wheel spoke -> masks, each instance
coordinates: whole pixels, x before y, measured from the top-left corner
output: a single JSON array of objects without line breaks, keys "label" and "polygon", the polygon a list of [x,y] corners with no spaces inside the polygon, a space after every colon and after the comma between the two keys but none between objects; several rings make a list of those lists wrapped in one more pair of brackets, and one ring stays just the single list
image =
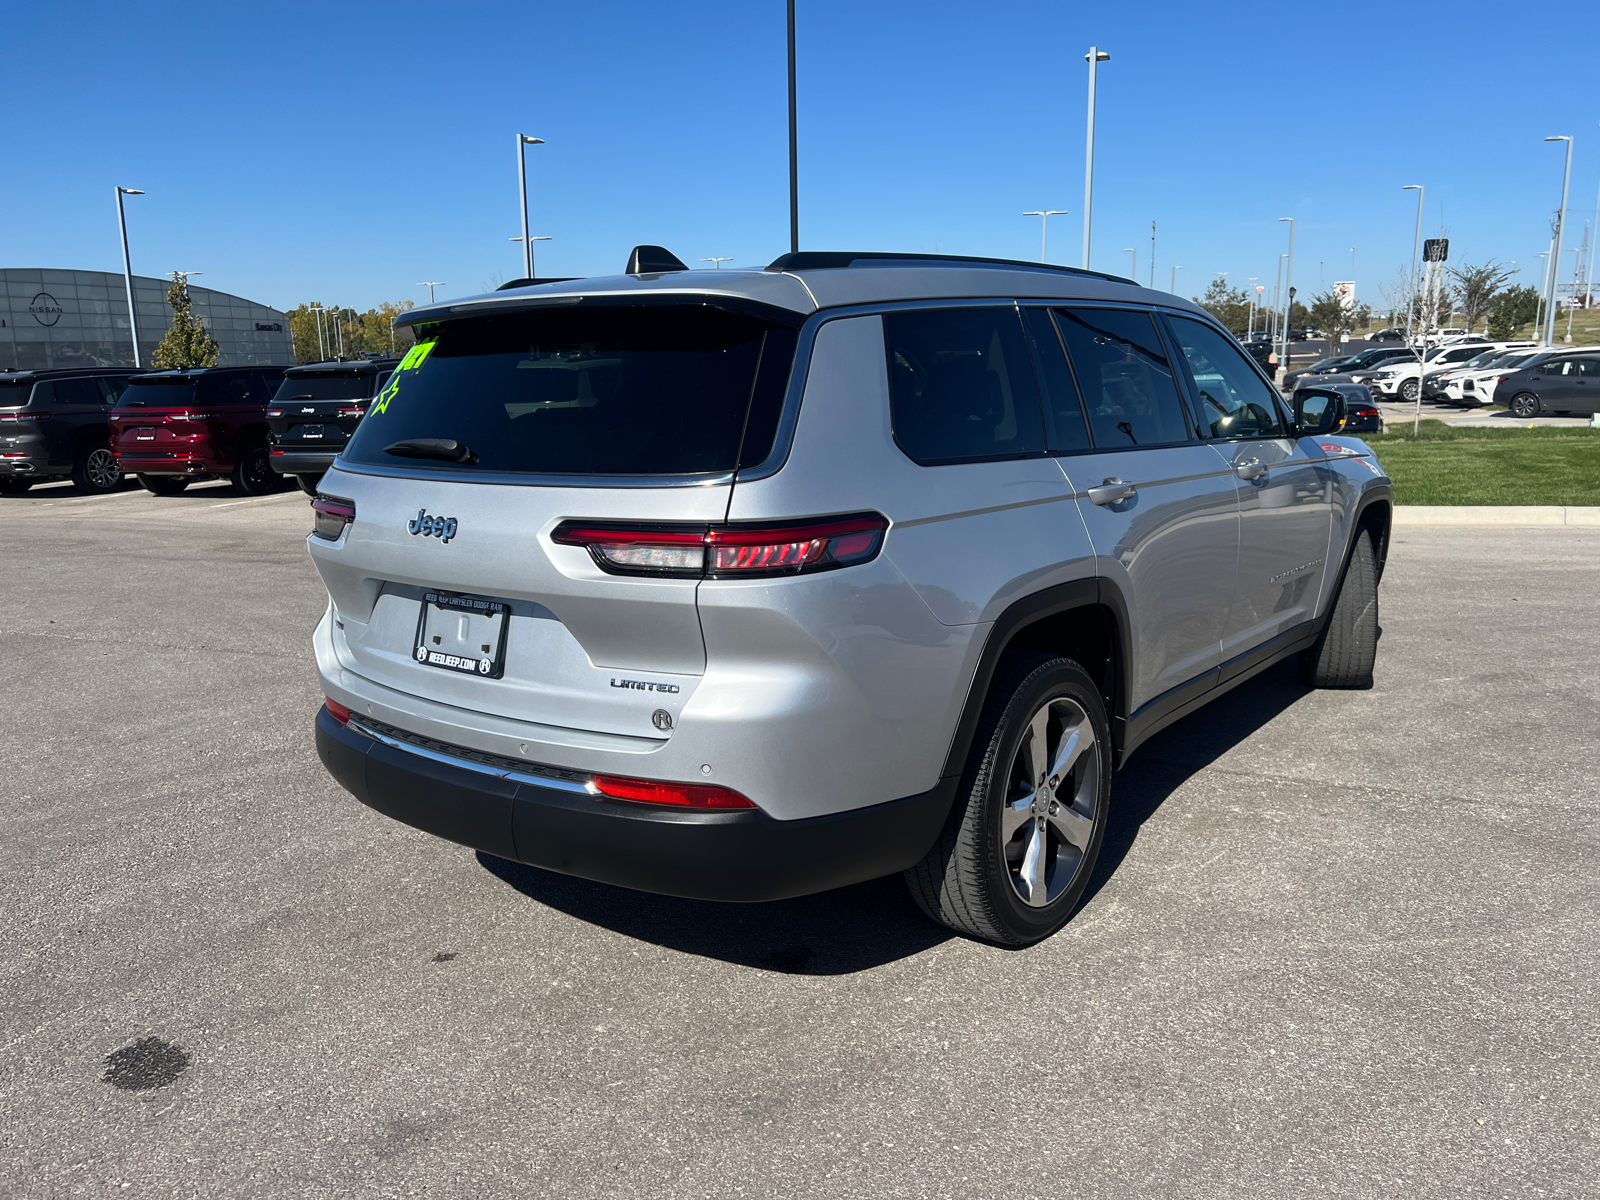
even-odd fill
[{"label": "wheel spoke", "polygon": [[1091,819],[1082,815],[1074,809],[1063,804],[1047,818],[1061,839],[1082,851],[1087,848],[1093,829],[1093,823]]},{"label": "wheel spoke", "polygon": [[1031,787],[1025,794],[1007,801],[1002,807],[1001,816],[1001,842],[1002,846],[1010,842],[1017,830],[1034,816],[1031,809],[1037,794]]},{"label": "wheel spoke", "polygon": [[1034,823],[1018,874],[1018,884],[1024,900],[1031,905],[1042,905],[1046,899],[1045,857],[1046,841],[1044,830]]},{"label": "wheel spoke", "polygon": [[1048,749],[1047,740],[1049,709],[1047,704],[1037,712],[1030,723],[1030,739],[1028,748],[1029,766],[1029,787],[1036,787],[1046,775],[1048,770]]},{"label": "wheel spoke", "polygon": [[1050,766],[1050,777],[1055,780],[1063,780],[1083,752],[1094,745],[1093,731],[1087,719],[1082,719],[1064,736],[1057,753],[1055,762]]}]

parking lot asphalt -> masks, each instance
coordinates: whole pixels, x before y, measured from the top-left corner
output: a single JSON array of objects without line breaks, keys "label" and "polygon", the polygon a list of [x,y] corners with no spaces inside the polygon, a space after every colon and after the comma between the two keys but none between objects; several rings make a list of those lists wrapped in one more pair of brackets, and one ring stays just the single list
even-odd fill
[{"label": "parking lot asphalt", "polygon": [[0,1193],[10,1196],[1290,1197],[1592,1197],[1600,1193],[1600,757],[1600,529],[1397,529],[1389,558],[1376,686],[1361,692],[1306,692],[1289,665],[1271,671],[1147,743],[1115,781],[1112,823],[1095,881],[1072,923],[1045,944],[1011,952],[949,936],[919,916],[895,878],[783,904],[733,907],[664,899],[537,872],[425,836],[369,811],[328,780],[311,744],[319,693],[307,639],[325,599],[302,545],[310,514],[295,493],[244,501],[222,489],[84,500],[55,487],[0,500],[5,536],[0,748]]}]

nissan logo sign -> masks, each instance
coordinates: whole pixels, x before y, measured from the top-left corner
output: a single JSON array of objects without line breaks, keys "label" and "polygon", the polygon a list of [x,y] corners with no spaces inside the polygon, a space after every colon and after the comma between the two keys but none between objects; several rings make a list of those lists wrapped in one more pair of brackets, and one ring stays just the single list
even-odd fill
[{"label": "nissan logo sign", "polygon": [[28,310],[40,325],[47,326],[52,326],[57,323],[62,312],[62,308],[53,296],[48,293],[42,292],[35,295],[29,304]]}]

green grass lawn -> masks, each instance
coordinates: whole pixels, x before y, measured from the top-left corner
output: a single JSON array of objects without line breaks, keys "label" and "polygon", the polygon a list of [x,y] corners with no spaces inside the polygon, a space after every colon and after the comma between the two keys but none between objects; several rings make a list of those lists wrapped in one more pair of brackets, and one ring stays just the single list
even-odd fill
[{"label": "green grass lawn", "polygon": [[1423,420],[1420,437],[1413,437],[1408,423],[1402,432],[1365,435],[1383,467],[1393,480],[1397,505],[1600,505],[1600,431],[1575,426],[1522,429],[1454,428],[1439,420]]}]

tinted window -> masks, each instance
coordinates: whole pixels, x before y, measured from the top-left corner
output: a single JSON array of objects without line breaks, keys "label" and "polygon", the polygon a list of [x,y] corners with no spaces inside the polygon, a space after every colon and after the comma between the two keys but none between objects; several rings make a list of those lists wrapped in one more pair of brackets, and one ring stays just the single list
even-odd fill
[{"label": "tinted window", "polygon": [[890,386],[894,439],[908,456],[922,464],[1013,458],[1044,451],[1043,425],[1032,364],[1016,308],[1010,307],[896,311],[883,315]]},{"label": "tinted window", "polygon": [[1141,311],[1085,308],[1054,310],[1084,403],[1096,447],[1102,448],[1169,444],[1189,439],[1172,370],[1150,314]]},{"label": "tinted window", "polygon": [[291,401],[356,399],[372,396],[374,389],[374,375],[365,373],[331,372],[315,374],[297,374],[285,377],[274,398],[274,403],[281,405]]},{"label": "tinted window", "polygon": [[27,405],[34,385],[31,380],[0,380],[0,407],[18,407]]},{"label": "tinted window", "polygon": [[1170,322],[1200,405],[1200,426],[1214,438],[1283,437],[1284,429],[1272,388],[1226,338],[1204,323],[1181,317]]},{"label": "tinted window", "polygon": [[151,407],[189,407],[195,404],[195,381],[186,379],[152,379],[148,381],[135,377],[119,399],[119,406],[139,405]]},{"label": "tinted window", "polygon": [[[446,322],[423,335],[372,404],[344,456],[360,463],[476,471],[587,475],[669,475],[726,471],[763,460],[771,446],[773,430],[793,356],[795,333],[746,316],[698,304],[523,312]],[[399,441],[423,438],[457,439],[478,454],[477,464],[465,465],[387,455],[385,448]],[[740,458],[742,442],[753,457]]]},{"label": "tinted window", "polygon": [[59,406],[93,405],[98,406],[103,403],[103,396],[97,381],[92,377],[78,377],[57,379],[46,385],[53,389],[53,403]]},{"label": "tinted window", "polygon": [[1051,316],[1046,309],[1034,308],[1025,310],[1027,323],[1040,361],[1045,404],[1050,426],[1050,449],[1057,453],[1089,449],[1091,443],[1079,395]]},{"label": "tinted window", "polygon": [[1600,359],[1590,358],[1579,360],[1579,368],[1581,377],[1589,380],[1600,378]]}]

